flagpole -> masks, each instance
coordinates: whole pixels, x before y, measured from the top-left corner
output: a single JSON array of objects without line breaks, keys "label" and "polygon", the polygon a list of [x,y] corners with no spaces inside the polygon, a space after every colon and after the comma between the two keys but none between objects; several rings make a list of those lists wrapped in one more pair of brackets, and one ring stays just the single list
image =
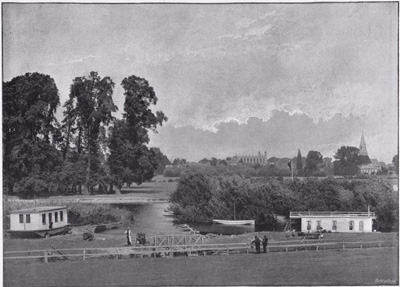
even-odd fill
[{"label": "flagpole", "polygon": [[294,180],[294,167],[292,163],[292,169],[291,167],[292,173],[292,183]]}]

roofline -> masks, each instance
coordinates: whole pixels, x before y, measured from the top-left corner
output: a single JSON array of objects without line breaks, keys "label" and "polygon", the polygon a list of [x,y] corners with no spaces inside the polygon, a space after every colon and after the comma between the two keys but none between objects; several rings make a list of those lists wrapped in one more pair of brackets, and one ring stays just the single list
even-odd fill
[{"label": "roofline", "polygon": [[58,210],[67,209],[67,207],[65,206],[61,206],[57,207],[50,207],[47,209],[35,210],[38,208],[45,208],[43,207],[39,207],[26,209],[16,210],[10,211],[10,214],[17,214],[34,213],[42,213],[44,212]]}]

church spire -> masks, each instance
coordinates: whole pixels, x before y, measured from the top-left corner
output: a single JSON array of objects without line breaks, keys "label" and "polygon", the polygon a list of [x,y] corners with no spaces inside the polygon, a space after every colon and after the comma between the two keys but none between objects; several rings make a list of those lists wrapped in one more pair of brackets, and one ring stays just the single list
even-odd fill
[{"label": "church spire", "polygon": [[359,150],[359,155],[362,156],[368,156],[368,154],[365,141],[363,133],[363,132],[362,130],[361,140]]}]

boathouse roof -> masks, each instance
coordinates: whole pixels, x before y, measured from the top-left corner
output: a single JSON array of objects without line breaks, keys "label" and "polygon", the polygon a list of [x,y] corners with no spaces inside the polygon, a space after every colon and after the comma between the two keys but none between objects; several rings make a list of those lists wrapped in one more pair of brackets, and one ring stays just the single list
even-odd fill
[{"label": "boathouse roof", "polygon": [[39,207],[29,208],[17,210],[10,211],[10,214],[20,213],[18,214],[24,213],[22,214],[29,213],[40,213],[50,211],[65,209],[68,208],[65,206],[41,206]]},{"label": "boathouse roof", "polygon": [[375,218],[375,213],[373,212],[355,212],[335,211],[297,211],[293,212],[290,212],[290,218],[314,217],[371,217]]}]

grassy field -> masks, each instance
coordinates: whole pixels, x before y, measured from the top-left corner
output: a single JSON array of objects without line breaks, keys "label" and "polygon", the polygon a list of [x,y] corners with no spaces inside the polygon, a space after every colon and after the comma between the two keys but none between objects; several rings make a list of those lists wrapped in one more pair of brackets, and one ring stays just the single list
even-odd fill
[{"label": "grassy field", "polygon": [[293,285],[398,285],[398,257],[393,255],[396,251],[392,248],[382,248],[372,249],[337,251],[304,251],[284,253],[250,254],[241,254],[225,256],[184,257],[168,258],[125,259],[115,260],[61,261],[47,264],[35,262],[31,263],[19,263],[13,262],[4,264],[4,286],[104,286],[111,285],[115,286],[150,285],[156,286],[177,285]]}]

